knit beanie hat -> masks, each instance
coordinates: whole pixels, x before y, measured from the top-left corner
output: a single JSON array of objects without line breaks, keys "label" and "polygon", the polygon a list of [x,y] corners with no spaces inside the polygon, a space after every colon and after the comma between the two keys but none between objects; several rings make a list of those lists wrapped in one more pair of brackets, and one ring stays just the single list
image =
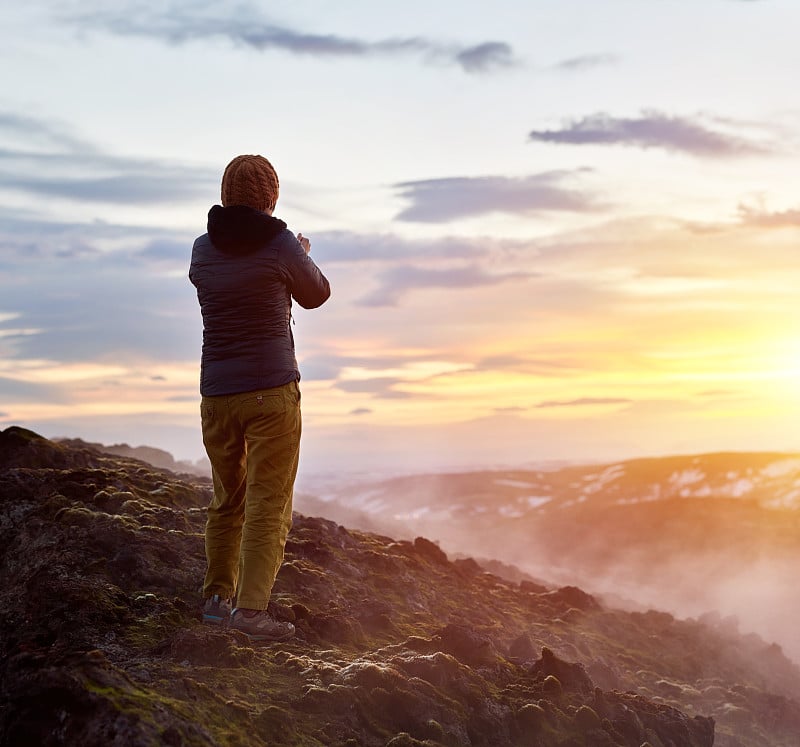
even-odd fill
[{"label": "knit beanie hat", "polygon": [[224,172],[221,185],[221,200],[223,206],[245,205],[270,214],[274,209],[279,195],[279,181],[276,171],[267,159],[259,155],[239,155],[230,162]]}]

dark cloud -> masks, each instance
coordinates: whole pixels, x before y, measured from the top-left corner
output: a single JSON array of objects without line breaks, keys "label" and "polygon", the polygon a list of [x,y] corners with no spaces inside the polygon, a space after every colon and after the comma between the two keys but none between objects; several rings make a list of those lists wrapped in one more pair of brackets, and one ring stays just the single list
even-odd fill
[{"label": "dark cloud", "polygon": [[506,42],[487,42],[465,49],[456,54],[456,60],[466,72],[485,72],[500,68],[512,66],[515,62],[511,48]]},{"label": "dark cloud", "polygon": [[358,416],[370,414],[374,411],[369,408],[364,407],[360,407],[354,409],[349,412],[350,415]]},{"label": "dark cloud", "polygon": [[393,268],[380,275],[381,285],[374,291],[360,300],[360,305],[369,306],[392,306],[397,304],[403,294],[411,290],[436,288],[445,289],[460,289],[495,285],[538,277],[538,273],[513,273],[491,274],[476,266],[466,266],[449,269],[428,269],[415,266],[406,265]]},{"label": "dark cloud", "polygon": [[398,220],[435,223],[496,212],[518,214],[533,214],[550,211],[571,211],[580,212],[598,209],[599,205],[587,194],[561,186],[577,172],[556,171],[526,177],[512,178],[499,176],[442,178],[398,183],[394,186],[400,190],[400,196],[410,201],[411,205],[396,216]]},{"label": "dark cloud", "polygon": [[656,148],[687,153],[698,156],[715,157],[738,156],[766,152],[764,148],[741,138],[708,128],[701,122],[682,117],[670,116],[659,112],[649,111],[636,118],[616,118],[604,113],[598,113],[565,124],[562,128],[553,130],[534,130],[529,133],[530,140],[553,143],[581,145],[588,144],[621,145],[645,148]]},{"label": "dark cloud", "polygon": [[301,55],[330,58],[391,56],[408,55],[421,57],[424,62],[458,64],[466,73],[484,73],[517,64],[511,47],[503,41],[487,41],[472,45],[451,44],[423,37],[393,37],[372,41],[350,36],[297,30],[266,20],[254,4],[239,4],[224,14],[222,4],[213,6],[211,13],[193,3],[174,3],[154,8],[94,9],[90,12],[76,12],[61,15],[64,21],[82,29],[97,28],[117,35],[153,38],[172,44],[221,39],[236,45],[258,51],[276,50]]},{"label": "dark cloud", "polygon": [[625,398],[578,398],[578,399],[558,401],[554,400],[540,402],[534,407],[539,408],[546,408],[601,405],[618,404],[630,404],[632,400]]},{"label": "dark cloud", "polygon": [[740,205],[738,211],[741,222],[747,225],[763,228],[777,228],[800,227],[800,209],[792,209],[783,211],[771,212],[758,208],[748,207],[744,205]]},{"label": "dark cloud", "polygon": [[139,204],[144,205],[193,199],[214,193],[219,175],[207,169],[159,160],[118,156],[100,151],[93,144],[73,135],[65,125],[39,120],[12,112],[0,112],[0,136],[17,145],[0,149],[0,188],[24,192],[44,197],[58,197],[69,200],[117,204]]},{"label": "dark cloud", "polygon": [[581,72],[598,67],[616,64],[619,59],[616,55],[610,54],[588,54],[566,59],[556,64],[553,69],[569,72]]}]

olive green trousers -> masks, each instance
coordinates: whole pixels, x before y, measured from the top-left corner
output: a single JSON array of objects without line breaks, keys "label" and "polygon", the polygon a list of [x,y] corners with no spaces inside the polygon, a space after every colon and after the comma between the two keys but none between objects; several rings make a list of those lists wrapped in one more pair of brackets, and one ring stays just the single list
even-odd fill
[{"label": "olive green trousers", "polygon": [[296,381],[283,386],[240,394],[201,398],[201,417],[203,440],[212,469],[214,496],[208,510],[205,537],[207,565],[203,594],[206,599],[217,593],[223,598],[236,598],[237,607],[259,610],[267,608],[273,584],[283,559],[286,540],[292,521],[292,496],[298,465],[301,428],[300,390]]}]

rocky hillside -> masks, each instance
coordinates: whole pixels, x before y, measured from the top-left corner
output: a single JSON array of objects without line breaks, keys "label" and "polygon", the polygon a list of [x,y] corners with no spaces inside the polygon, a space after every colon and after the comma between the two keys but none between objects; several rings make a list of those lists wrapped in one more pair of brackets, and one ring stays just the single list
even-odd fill
[{"label": "rocky hillside", "polygon": [[658,611],[634,613],[612,609],[575,587],[548,588],[525,580],[517,584],[486,572],[472,559],[451,560],[429,540],[399,541],[297,514],[274,596],[274,614],[295,623],[298,636],[290,642],[255,647],[239,633],[205,627],[199,622],[198,589],[204,569],[202,531],[210,487],[206,479],[175,475],[134,460],[54,443],[17,427],[0,432],[0,694],[0,743],[7,745],[375,745],[380,747],[482,745],[678,747],[796,745],[800,727],[800,673],[777,647],[754,636],[741,636],[723,621],[679,620]]},{"label": "rocky hillside", "polygon": [[203,476],[210,476],[210,464],[205,458],[197,463],[184,460],[177,460],[169,452],[155,447],[145,446],[132,447],[126,443],[107,445],[95,442],[87,442],[77,438],[60,438],[56,442],[73,449],[83,450],[88,449],[114,455],[138,459],[159,468],[165,469],[175,472]]},{"label": "rocky hillside", "polygon": [[450,553],[473,553],[478,538],[481,555],[513,563],[532,574],[579,585],[592,592],[632,599],[685,616],[698,616],[713,609],[738,618],[741,629],[781,643],[789,654],[800,662],[800,643],[796,622],[800,614],[796,577],[800,559],[800,455],[779,453],[717,453],[633,460],[611,464],[562,467],[551,470],[511,470],[406,476],[385,480],[324,486],[313,496],[300,496],[297,506],[358,527],[408,538],[420,533],[440,543]]}]

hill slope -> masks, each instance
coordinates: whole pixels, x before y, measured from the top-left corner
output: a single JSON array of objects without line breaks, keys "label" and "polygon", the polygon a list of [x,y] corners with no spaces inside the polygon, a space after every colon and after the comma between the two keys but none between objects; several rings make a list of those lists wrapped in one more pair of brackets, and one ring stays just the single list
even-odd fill
[{"label": "hill slope", "polygon": [[775,646],[709,622],[681,621],[660,612],[630,613],[606,608],[577,588],[548,589],[526,582],[515,584],[486,573],[472,560],[450,561],[436,545],[420,537],[412,543],[343,528],[330,521],[297,515],[274,596],[274,614],[295,621],[298,636],[288,643],[253,647],[241,634],[204,627],[198,620],[197,591],[204,569],[202,533],[209,481],[178,476],[131,460],[55,444],[19,428],[0,432],[0,631],[0,743],[11,745],[393,745],[451,745],[630,746],[794,745],[800,729],[800,673]]},{"label": "hill slope", "polygon": [[551,470],[511,470],[411,476],[332,487],[315,498],[301,496],[298,505],[360,527],[406,537],[421,533],[438,541],[450,552],[476,553],[512,563],[533,574],[580,585],[597,593],[614,594],[666,609],[676,614],[697,616],[712,610],[738,617],[742,628],[779,642],[800,662],[800,640],[796,633],[796,621],[800,615],[800,597],[796,592],[796,570],[800,564],[800,455],[771,453],[719,453],[634,460],[605,465],[574,466]]}]

